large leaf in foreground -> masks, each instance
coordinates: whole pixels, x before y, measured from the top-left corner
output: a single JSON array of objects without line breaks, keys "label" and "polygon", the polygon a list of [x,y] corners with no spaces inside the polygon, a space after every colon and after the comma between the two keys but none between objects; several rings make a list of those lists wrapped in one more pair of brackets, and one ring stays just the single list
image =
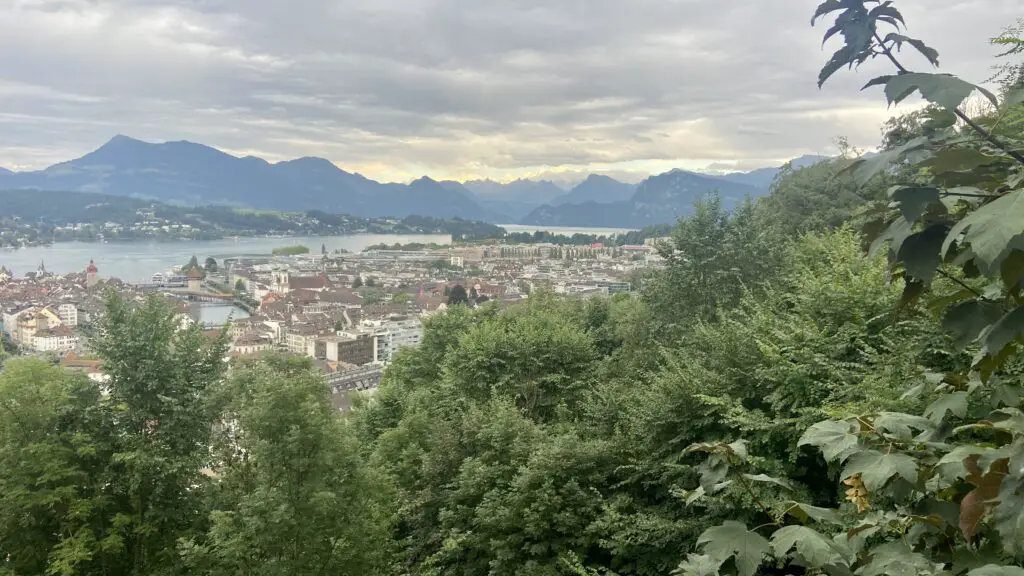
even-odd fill
[{"label": "large leaf in foreground", "polygon": [[858,444],[857,426],[847,421],[825,421],[812,425],[801,437],[797,446],[810,445],[820,448],[827,461],[835,460],[839,458],[843,458],[856,448]]},{"label": "large leaf in foreground", "polygon": [[1024,190],[1016,190],[974,211],[958,223],[949,233],[943,247],[944,255],[963,232],[963,241],[970,245],[979,269],[987,275],[993,275],[999,272],[1000,265],[1013,249],[1024,250]]},{"label": "large leaf in foreground", "polygon": [[866,450],[854,454],[842,471],[842,478],[847,478],[856,474],[860,474],[866,488],[871,492],[875,492],[880,489],[893,477],[899,476],[910,482],[915,482],[917,478],[917,461],[907,454],[897,453],[884,453],[873,450]]},{"label": "large leaf in foreground", "polygon": [[818,568],[828,565],[848,564],[852,552],[848,550],[841,550],[835,541],[810,528],[802,526],[787,526],[778,530],[773,534],[771,543],[776,557],[784,557],[795,546],[797,557],[802,565]]},{"label": "large leaf in foreground", "polygon": [[698,545],[704,545],[704,552],[713,559],[724,561],[730,557],[733,557],[740,576],[753,576],[770,546],[769,541],[755,532],[749,531],[744,524],[733,521],[726,521],[722,525],[711,528],[705,531],[698,540]]}]

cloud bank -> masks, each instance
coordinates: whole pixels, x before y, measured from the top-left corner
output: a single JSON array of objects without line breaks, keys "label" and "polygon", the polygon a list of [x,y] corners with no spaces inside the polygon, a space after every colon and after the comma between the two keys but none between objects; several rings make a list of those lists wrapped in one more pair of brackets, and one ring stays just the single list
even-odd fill
[{"label": "cloud bank", "polygon": [[[384,180],[403,180],[425,174],[438,178],[566,176],[594,171],[632,178],[673,168],[757,168],[807,153],[829,153],[836,135],[868,149],[878,143],[880,123],[892,115],[877,92],[859,93],[858,89],[883,63],[839,74],[820,92],[815,85],[816,72],[831,51],[819,48],[823,28],[809,28],[814,0],[487,0],[301,0],[0,0],[0,166],[34,169],[83,154],[119,133],[153,141],[185,139],[273,160],[309,155],[324,156],[344,168]],[[987,78],[994,53],[986,41],[1020,13],[1019,0],[904,0],[900,5],[914,34],[940,49],[944,69],[976,81]],[[922,60],[908,53],[907,63],[920,68]]]}]

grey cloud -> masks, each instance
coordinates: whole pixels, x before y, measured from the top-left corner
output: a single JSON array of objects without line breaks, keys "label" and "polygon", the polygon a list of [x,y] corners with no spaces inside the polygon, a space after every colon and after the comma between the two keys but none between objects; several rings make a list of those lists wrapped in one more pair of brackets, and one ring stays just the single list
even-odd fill
[{"label": "grey cloud", "polygon": [[[331,0],[0,0],[0,165],[40,165],[86,152],[118,131],[146,139],[188,139],[273,159],[315,154],[379,178],[402,179],[427,172],[437,176],[511,176],[550,170],[634,174],[670,164],[767,161],[829,150],[833,138],[842,134],[861,147],[876,143],[879,123],[889,114],[879,94],[857,92],[866,79],[885,68],[871,63],[857,74],[841,73],[820,92],[815,85],[817,70],[831,51],[819,48],[822,29],[807,26],[814,1],[792,0],[716,2],[712,0]],[[930,0],[926,10],[921,3],[902,2],[911,30],[941,50],[944,67],[979,81],[987,76],[992,53],[985,41],[1020,11],[1017,0]]]}]

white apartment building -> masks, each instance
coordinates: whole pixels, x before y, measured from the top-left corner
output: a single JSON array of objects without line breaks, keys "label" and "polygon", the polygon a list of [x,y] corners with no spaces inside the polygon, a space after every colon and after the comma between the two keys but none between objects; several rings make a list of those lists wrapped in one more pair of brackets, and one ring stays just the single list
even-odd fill
[{"label": "white apartment building", "polygon": [[57,308],[57,313],[63,324],[69,327],[75,327],[79,325],[78,310],[77,305],[70,303],[59,304]]},{"label": "white apartment building", "polygon": [[364,321],[363,325],[373,329],[375,339],[374,362],[389,363],[397,351],[406,347],[419,345],[423,334],[422,322],[419,318],[393,317],[388,320]]}]

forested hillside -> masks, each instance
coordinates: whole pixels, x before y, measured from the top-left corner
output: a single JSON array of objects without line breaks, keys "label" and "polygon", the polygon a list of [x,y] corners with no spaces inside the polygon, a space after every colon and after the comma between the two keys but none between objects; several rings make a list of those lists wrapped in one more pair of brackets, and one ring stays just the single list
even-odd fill
[{"label": "forested hillside", "polygon": [[[938,57],[925,43],[901,35],[902,17],[889,2],[826,0],[814,16],[834,17],[842,44],[819,80],[871,58],[886,59],[900,73],[870,81],[896,102],[918,91],[931,105],[891,123],[881,153],[862,160],[852,154],[778,176],[769,196],[728,212],[715,200],[699,204],[660,248],[667,267],[646,279],[642,297],[572,300],[541,291],[506,311],[457,305],[430,320],[419,348],[401,350],[375,393],[343,418],[331,410],[324,386],[304,361],[281,358],[223,370],[224,342],[205,342],[195,330],[172,330],[173,316],[157,304],[110,301],[98,349],[111,376],[109,397],[83,377],[30,361],[9,361],[0,377],[0,550],[5,574],[125,574],[579,576],[763,574],[1018,576],[1024,575],[1024,296],[1024,93],[1020,65],[1007,66],[1005,88],[972,117],[959,108],[976,87],[951,76],[910,72],[902,68],[898,47]],[[1002,43],[1024,45],[1012,29]]]}]

